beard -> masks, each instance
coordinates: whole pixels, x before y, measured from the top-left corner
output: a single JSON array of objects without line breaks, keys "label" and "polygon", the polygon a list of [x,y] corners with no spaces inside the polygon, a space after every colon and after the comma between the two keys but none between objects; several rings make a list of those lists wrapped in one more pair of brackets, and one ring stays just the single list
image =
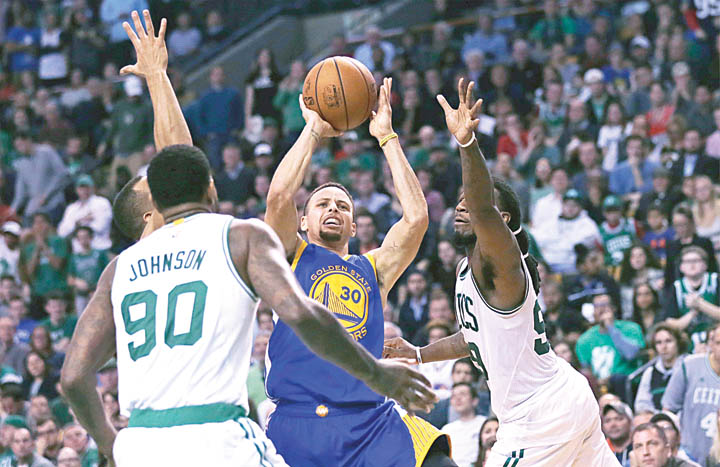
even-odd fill
[{"label": "beard", "polygon": [[477,237],[474,232],[464,233],[455,230],[453,237],[453,243],[459,248],[465,249],[470,248],[475,245],[477,241]]},{"label": "beard", "polygon": [[322,240],[326,242],[337,242],[341,240],[342,238],[341,234],[337,233],[326,232],[321,230],[320,229],[319,235]]}]

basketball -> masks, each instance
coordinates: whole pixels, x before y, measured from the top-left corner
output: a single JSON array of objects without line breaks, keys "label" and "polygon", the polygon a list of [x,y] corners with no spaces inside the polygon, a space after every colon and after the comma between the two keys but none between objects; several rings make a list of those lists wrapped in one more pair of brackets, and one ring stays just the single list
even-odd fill
[{"label": "basketball", "polygon": [[320,116],[337,130],[344,131],[355,128],[367,120],[376,105],[377,99],[377,91],[375,81],[369,69],[359,61],[352,58],[341,56],[327,58],[319,62],[310,70],[305,79],[303,87],[303,100],[307,108],[317,112]]}]

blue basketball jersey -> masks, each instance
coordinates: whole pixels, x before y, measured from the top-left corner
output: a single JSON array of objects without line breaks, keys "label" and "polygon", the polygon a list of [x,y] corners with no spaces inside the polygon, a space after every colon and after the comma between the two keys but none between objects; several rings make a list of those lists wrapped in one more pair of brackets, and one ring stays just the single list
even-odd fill
[{"label": "blue basketball jersey", "polygon": [[[349,255],[344,258],[320,246],[303,242],[297,250],[292,266],[298,281],[308,296],[326,306],[350,334],[376,358],[381,358],[384,338],[382,301],[376,275],[374,258],[369,255]],[[267,392],[271,399],[282,402],[315,404],[325,402],[334,404],[375,403],[382,402],[384,398],[373,391],[363,382],[353,377],[343,370],[312,353],[282,320],[278,320],[269,341],[266,384]]]}]

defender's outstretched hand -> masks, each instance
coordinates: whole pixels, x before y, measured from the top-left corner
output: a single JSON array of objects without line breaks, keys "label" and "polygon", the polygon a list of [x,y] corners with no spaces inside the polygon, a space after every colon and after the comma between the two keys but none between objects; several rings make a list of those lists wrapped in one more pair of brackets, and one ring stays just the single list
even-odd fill
[{"label": "defender's outstretched hand", "polygon": [[395,337],[384,341],[383,358],[403,358],[410,359],[416,362],[417,360],[415,347],[411,344],[401,337]]},{"label": "defender's outstretched hand", "polygon": [[411,413],[416,410],[429,412],[437,401],[437,397],[430,388],[431,384],[422,374],[403,363],[390,360],[378,360],[377,376],[367,383],[370,388],[379,393],[395,400],[406,410]]},{"label": "defender's outstretched hand", "polygon": [[161,21],[160,28],[158,36],[155,36],[154,27],[148,10],[144,10],[143,13],[147,33],[141,22],[137,11],[132,11],[132,17],[135,29],[130,26],[128,22],[123,22],[123,26],[135,49],[137,56],[137,63],[133,65],[124,66],[119,73],[123,75],[131,73],[141,77],[146,77],[156,72],[162,72],[166,71],[168,63],[168,54],[165,42],[165,34],[167,21],[164,17]]},{"label": "defender's outstretched hand", "polygon": [[392,120],[392,109],[390,103],[390,99],[392,83],[392,78],[384,78],[379,91],[378,103],[378,107],[377,111],[372,111],[369,129],[370,134],[379,140],[393,133]]},{"label": "defender's outstretched hand", "polygon": [[479,99],[473,103],[472,93],[475,83],[471,81],[468,86],[465,83],[465,78],[461,78],[458,83],[459,106],[457,109],[453,109],[442,95],[438,95],[437,99],[445,114],[447,128],[455,137],[459,144],[468,144],[479,124],[478,116],[480,112],[483,100]]},{"label": "defender's outstretched hand", "polygon": [[302,93],[299,96],[299,103],[303,117],[307,125],[309,125],[317,137],[320,138],[335,137],[340,136],[344,133],[332,127],[329,123],[322,119],[318,113],[306,107],[304,103]]}]

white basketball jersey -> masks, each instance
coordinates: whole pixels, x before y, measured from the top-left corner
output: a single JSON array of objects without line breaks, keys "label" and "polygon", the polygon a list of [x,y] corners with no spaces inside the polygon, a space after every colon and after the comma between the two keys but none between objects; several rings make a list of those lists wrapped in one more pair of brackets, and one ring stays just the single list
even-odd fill
[{"label": "white basketball jersey", "polygon": [[[528,270],[523,261],[525,283],[517,286],[525,288],[525,298],[519,306],[512,310],[500,310],[488,305],[474,279],[468,259],[463,258],[456,284],[456,311],[458,322],[475,365],[485,373],[491,394],[491,406],[500,423],[498,438],[517,440],[520,448],[563,442],[570,433],[587,428],[588,420],[577,420],[583,409],[594,403],[587,381],[568,364],[554,354],[545,335],[545,326]],[[594,405],[594,417],[598,414],[597,404]]]},{"label": "white basketball jersey", "polygon": [[120,406],[123,414],[127,415],[134,409],[163,409],[214,403],[227,403],[248,408],[246,385],[252,345],[252,331],[257,299],[236,271],[229,253],[228,236],[233,217],[215,214],[196,214],[167,225],[120,254],[117,261],[111,296],[116,332]]}]

